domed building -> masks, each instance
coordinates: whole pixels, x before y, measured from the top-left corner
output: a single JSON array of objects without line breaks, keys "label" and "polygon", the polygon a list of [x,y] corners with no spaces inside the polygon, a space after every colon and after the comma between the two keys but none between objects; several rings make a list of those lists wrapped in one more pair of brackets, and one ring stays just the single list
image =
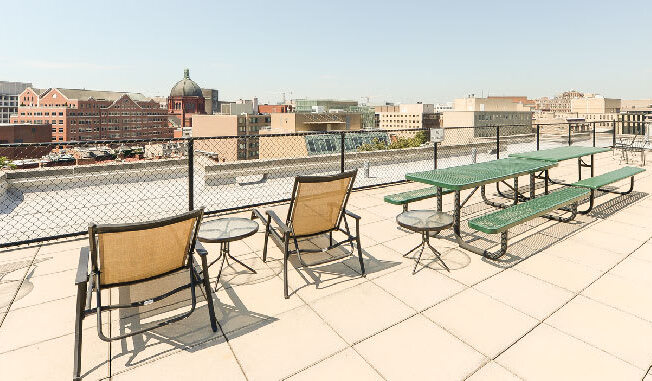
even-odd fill
[{"label": "domed building", "polygon": [[184,69],[184,78],[176,83],[171,90],[168,100],[168,115],[173,115],[178,117],[178,127],[192,127],[192,120],[191,118],[193,114],[205,114],[205,99],[203,95],[202,90],[189,76],[189,69]]}]

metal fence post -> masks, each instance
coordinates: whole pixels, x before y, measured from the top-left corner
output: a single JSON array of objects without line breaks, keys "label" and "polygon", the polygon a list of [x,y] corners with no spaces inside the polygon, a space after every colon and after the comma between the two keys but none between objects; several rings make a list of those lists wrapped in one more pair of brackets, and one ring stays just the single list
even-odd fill
[{"label": "metal fence post", "polygon": [[499,159],[500,159],[500,126],[496,126],[496,158]]},{"label": "metal fence post", "polygon": [[615,147],[616,145],[616,122],[614,119],[613,124],[613,130],[612,143],[612,147]]},{"label": "metal fence post", "polygon": [[536,145],[537,151],[540,150],[540,126],[538,123],[536,126]]},{"label": "metal fence post", "polygon": [[341,156],[340,160],[341,172],[344,172],[345,170],[345,132],[341,132]]},{"label": "metal fence post", "polygon": [[593,147],[596,147],[596,122],[593,122],[593,132],[592,130],[593,136],[592,136],[593,138]]},{"label": "metal fence post", "polygon": [[568,145],[571,146],[572,144],[571,137],[571,133],[572,125],[570,122],[568,125]]},{"label": "metal fence post", "polygon": [[189,210],[194,210],[194,143],[193,138],[190,138],[188,142],[188,190]]},{"label": "metal fence post", "polygon": [[437,169],[438,165],[437,161],[438,157],[438,142],[434,142],[433,145],[433,155],[434,165],[434,169]]}]

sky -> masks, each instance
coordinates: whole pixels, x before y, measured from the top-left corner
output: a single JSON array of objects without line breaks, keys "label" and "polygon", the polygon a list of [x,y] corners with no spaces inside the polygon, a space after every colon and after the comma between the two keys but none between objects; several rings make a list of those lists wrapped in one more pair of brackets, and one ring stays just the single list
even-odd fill
[{"label": "sky", "polygon": [[339,1],[238,1],[75,1],[3,1],[3,31],[14,31],[10,38],[4,32],[0,52],[0,80],[31,82],[39,88],[59,87],[138,92],[151,96],[167,96],[186,68],[201,87],[218,89],[221,100],[258,97],[262,103],[277,103],[285,92],[287,98],[329,98],[361,100],[369,96],[370,103],[397,102],[443,103],[469,95],[525,95],[531,98],[550,96],[572,89],[626,99],[652,98],[652,27],[648,0],[634,1],[573,0],[557,1],[454,1]]}]

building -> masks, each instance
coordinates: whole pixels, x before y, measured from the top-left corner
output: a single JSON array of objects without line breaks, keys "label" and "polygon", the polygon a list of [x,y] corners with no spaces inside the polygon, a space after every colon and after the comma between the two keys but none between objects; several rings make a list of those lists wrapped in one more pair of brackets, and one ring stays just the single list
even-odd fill
[{"label": "building", "polygon": [[[529,107],[520,102],[515,102],[510,98],[482,98],[468,97],[464,98],[455,99],[452,111],[443,112],[441,125],[445,128],[462,127],[474,127],[473,134],[461,130],[457,131],[461,135],[471,138],[495,136],[496,132],[493,128],[487,128],[485,127],[507,126],[511,127],[501,129],[501,135],[508,135],[532,133],[532,112]],[[459,138],[459,141],[464,144],[468,139]]]},{"label": "building", "polygon": [[171,138],[174,132],[168,125],[167,110],[160,107],[157,102],[138,93],[130,93],[76,89],[52,88],[44,90],[28,87],[19,96],[18,114],[12,118],[12,123],[51,124],[51,141],[77,141],[121,139]]},{"label": "building", "polygon": [[206,99],[202,90],[194,81],[190,79],[189,73],[189,69],[184,69],[184,77],[173,86],[170,92],[167,103],[168,114],[173,118],[179,119],[170,122],[171,127],[178,131],[179,128],[192,127],[192,116],[196,114],[206,114],[205,105]]},{"label": "building", "polygon": [[554,98],[542,97],[535,100],[535,110],[543,112],[562,113],[571,113],[571,100],[574,99],[583,98],[584,94],[578,91],[574,90],[570,90],[557,95]]},{"label": "building", "polygon": [[196,151],[202,151],[212,157],[222,161],[228,161],[254,159],[259,159],[259,140],[257,136],[261,129],[269,129],[271,124],[271,115],[240,115],[193,115],[192,137],[231,137],[223,139],[198,140],[194,142]]},{"label": "building", "polygon": [[359,105],[357,101],[349,100],[317,99],[296,99],[292,101],[294,105],[294,111],[298,113],[336,113],[340,112],[361,114],[362,122],[362,127],[366,129],[373,129],[375,126],[375,111],[373,106]]},{"label": "building", "polygon": [[10,116],[16,114],[18,111],[18,96],[28,87],[32,87],[31,83],[14,82],[0,81],[0,123],[10,123]]},{"label": "building", "polygon": [[220,113],[219,91],[215,89],[202,89],[201,90],[205,100],[204,105],[205,103],[205,113],[209,114]]},{"label": "building", "polygon": [[317,99],[294,99],[293,101],[295,112],[300,113],[317,113],[330,112],[333,110],[348,111],[349,107],[358,106],[358,102],[350,100]]},{"label": "building", "polygon": [[536,107],[536,102],[537,101],[528,99],[526,96],[488,96],[487,99],[493,99],[510,101],[514,103],[518,103],[520,104],[525,108],[529,108],[529,111],[534,111]]},{"label": "building", "polygon": [[382,129],[410,129],[433,128],[439,127],[439,115],[435,113],[433,104],[428,104],[418,103],[416,104],[404,104],[398,105],[374,106],[376,117],[376,127]]},{"label": "building", "polygon": [[271,133],[285,133],[308,132],[331,131],[343,131],[358,130],[362,129],[362,115],[358,113],[276,113],[271,115]]},{"label": "building", "polygon": [[[51,142],[52,133],[50,124],[35,124],[13,123],[0,123],[0,144],[21,143],[38,143]],[[38,158],[47,154],[51,149],[51,147],[43,146],[36,146],[23,148],[17,147],[0,147],[0,157],[6,157],[10,159],[17,159]]]},{"label": "building", "polygon": [[267,104],[263,105],[259,105],[258,108],[259,113],[264,114],[281,113],[285,113],[292,112],[292,110],[293,112],[292,105],[285,104],[277,105],[270,105]]},{"label": "building", "polygon": [[220,113],[228,115],[253,114],[259,114],[258,107],[258,98],[254,98],[251,100],[246,100],[240,99],[234,102],[222,103]]},{"label": "building", "polygon": [[594,122],[595,127],[613,127],[614,123],[619,120],[619,116],[621,109],[621,99],[607,98],[594,95],[586,96],[582,98],[576,98],[571,100],[571,112],[565,115],[560,114],[567,119],[582,119],[588,122]]}]

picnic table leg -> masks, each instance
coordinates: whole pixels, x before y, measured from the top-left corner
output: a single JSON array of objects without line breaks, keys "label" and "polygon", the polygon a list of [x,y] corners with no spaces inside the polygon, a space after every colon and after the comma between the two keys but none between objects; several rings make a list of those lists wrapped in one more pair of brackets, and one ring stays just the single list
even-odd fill
[{"label": "picnic table leg", "polygon": [[518,202],[518,195],[519,197],[518,188],[518,176],[516,177],[514,177],[514,204],[515,206]]},{"label": "picnic table leg", "polygon": [[459,237],[460,235],[460,205],[461,191],[459,190],[455,190],[454,203],[454,215],[453,228],[455,235]]},{"label": "picnic table leg", "polygon": [[533,172],[531,173],[530,174],[530,199],[534,199],[535,197],[535,173]]},{"label": "picnic table leg", "polygon": [[437,210],[438,212],[442,212],[443,207],[442,203],[442,189],[441,187],[437,187]]},{"label": "picnic table leg", "polygon": [[581,158],[578,158],[578,180],[581,181],[582,179],[582,162]]},{"label": "picnic table leg", "polygon": [[546,195],[549,194],[549,170],[546,169],[545,171],[544,182],[544,192]]},{"label": "picnic table leg", "polygon": [[594,177],[594,156],[592,153],[591,157],[591,161],[590,168],[591,177]]}]

